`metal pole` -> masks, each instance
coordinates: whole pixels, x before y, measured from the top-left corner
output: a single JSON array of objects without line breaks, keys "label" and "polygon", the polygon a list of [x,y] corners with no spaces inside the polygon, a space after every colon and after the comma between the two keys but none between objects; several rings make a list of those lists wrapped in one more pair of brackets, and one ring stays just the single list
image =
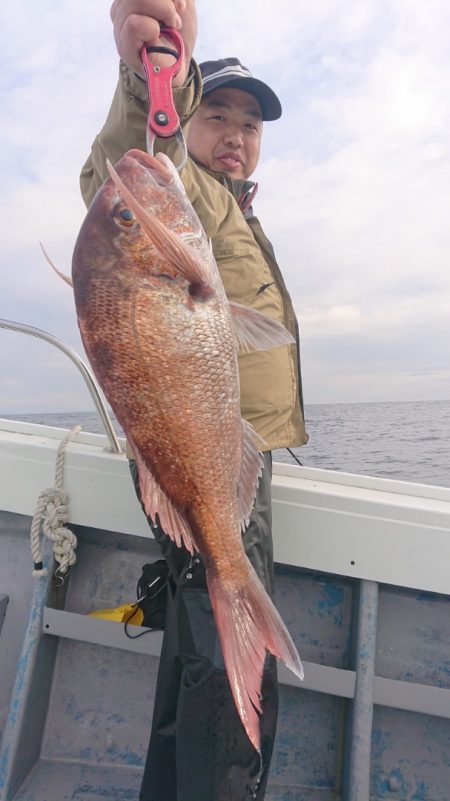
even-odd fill
[{"label": "metal pole", "polygon": [[85,382],[102,421],[105,431],[110,443],[112,451],[119,454],[123,452],[100,393],[97,383],[91,371],[76,352],[71,347],[64,344],[54,336],[40,329],[27,325],[13,322],[8,320],[0,319],[0,328],[14,331],[30,335],[43,340],[56,347],[68,356],[78,368]]},{"label": "metal pole", "polygon": [[366,580],[362,580],[360,584],[360,592],[355,665],[356,677],[355,695],[353,705],[351,743],[350,750],[348,792],[348,801],[370,801],[371,751],[373,712],[373,694],[375,670],[378,605],[378,583]]}]

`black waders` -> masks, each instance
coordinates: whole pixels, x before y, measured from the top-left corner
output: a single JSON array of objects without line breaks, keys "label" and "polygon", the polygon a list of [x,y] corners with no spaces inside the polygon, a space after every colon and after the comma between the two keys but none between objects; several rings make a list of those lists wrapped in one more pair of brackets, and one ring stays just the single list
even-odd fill
[{"label": "black waders", "polygon": [[[169,565],[170,573],[166,623],[158,675],[149,747],[139,799],[147,801],[263,801],[275,736],[278,707],[278,688],[275,657],[267,656],[262,686],[261,745],[261,759],[249,741],[238,715],[224,668],[223,659],[206,585],[204,568],[200,560],[174,544],[161,529],[152,525],[153,532]],[[273,552],[271,528],[271,484],[272,462],[270,453],[264,453],[264,468],[249,525],[243,536],[245,550],[263,584],[272,598],[274,587]],[[140,498],[136,465],[132,460],[130,466],[137,493]]]}]

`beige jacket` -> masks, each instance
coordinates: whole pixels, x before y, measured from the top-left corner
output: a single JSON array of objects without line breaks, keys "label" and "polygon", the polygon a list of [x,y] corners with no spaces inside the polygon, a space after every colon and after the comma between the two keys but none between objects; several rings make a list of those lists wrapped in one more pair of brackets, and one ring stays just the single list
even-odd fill
[{"label": "beige jacket", "polygon": [[[239,356],[242,416],[250,422],[266,443],[265,450],[304,444],[307,440],[304,424],[299,355],[298,330],[294,311],[271,247],[256,217],[245,220],[232,194],[234,183],[220,176],[212,176],[189,159],[181,176],[188,195],[212,245],[217,264],[229,299],[252,307],[283,323],[296,338],[296,344],[262,352],[254,351]],[[145,132],[147,117],[147,88],[144,82],[121,63],[119,81],[105,125],[94,141],[89,158],[83,168],[80,180],[82,194],[86,204],[90,204],[97,190],[107,176],[106,158],[115,163],[130,148],[146,149]],[[183,126],[197,108],[201,98],[201,77],[194,63],[186,86],[174,92],[177,109]],[[170,154],[170,146],[165,149]]]}]

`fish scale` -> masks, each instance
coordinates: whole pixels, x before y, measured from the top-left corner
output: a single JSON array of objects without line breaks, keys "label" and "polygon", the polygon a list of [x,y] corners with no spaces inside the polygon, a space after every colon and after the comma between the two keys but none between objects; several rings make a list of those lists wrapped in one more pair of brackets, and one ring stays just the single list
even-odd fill
[{"label": "fish scale", "polygon": [[259,703],[263,668],[267,650],[282,660],[301,678],[302,668],[298,653],[281,619],[246,556],[240,532],[250,514],[261,469],[261,459],[254,431],[241,419],[236,345],[263,349],[289,343],[292,339],[282,326],[258,312],[228,302],[210,246],[174,168],[167,159],[132,151],[124,156],[98,192],[82,226],[73,254],[73,282],[78,319],[86,352],[98,380],[133,449],[138,468],[142,501],[149,518],[159,520],[168,535],[178,544],[201,554],[230,686],[243,726],[256,750],[260,750]]}]

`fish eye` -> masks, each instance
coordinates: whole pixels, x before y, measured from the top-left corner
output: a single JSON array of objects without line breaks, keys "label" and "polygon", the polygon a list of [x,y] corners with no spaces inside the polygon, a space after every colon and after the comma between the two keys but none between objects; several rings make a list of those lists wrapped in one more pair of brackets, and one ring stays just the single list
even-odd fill
[{"label": "fish eye", "polygon": [[113,214],[114,220],[119,227],[131,229],[137,225],[137,220],[131,209],[123,206],[117,206],[114,210]]}]

